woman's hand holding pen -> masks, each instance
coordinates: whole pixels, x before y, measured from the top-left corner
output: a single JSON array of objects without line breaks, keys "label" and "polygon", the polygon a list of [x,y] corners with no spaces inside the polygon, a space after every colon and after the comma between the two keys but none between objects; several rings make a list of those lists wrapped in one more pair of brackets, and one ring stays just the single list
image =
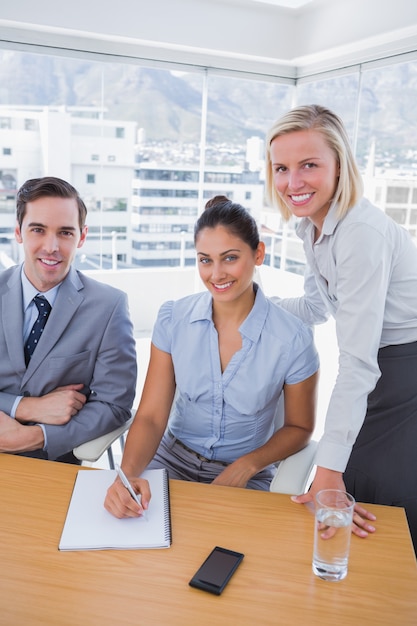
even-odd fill
[{"label": "woman's hand holding pen", "polygon": [[111,514],[118,518],[135,517],[143,516],[149,505],[151,495],[148,480],[139,478],[129,478],[129,482],[135,494],[140,495],[140,503],[134,499],[122,482],[119,475],[107,491],[104,506]]}]

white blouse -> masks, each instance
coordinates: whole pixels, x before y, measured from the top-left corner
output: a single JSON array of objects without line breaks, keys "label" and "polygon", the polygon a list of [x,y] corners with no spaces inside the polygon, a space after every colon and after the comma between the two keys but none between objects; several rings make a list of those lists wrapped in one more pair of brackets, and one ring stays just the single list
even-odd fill
[{"label": "white blouse", "polygon": [[377,359],[379,347],[417,342],[417,249],[408,232],[367,200],[363,199],[342,219],[337,218],[337,206],[332,206],[324,222],[321,237],[314,243],[314,226],[308,218],[302,218],[296,231],[303,241],[307,262],[304,297],[281,299],[279,304],[309,324],[323,323],[331,313],[335,318],[339,355],[339,370],[328,408],[323,437],[319,443],[316,462],[320,466],[343,472],[366,413],[368,395],[375,387],[380,375]]}]

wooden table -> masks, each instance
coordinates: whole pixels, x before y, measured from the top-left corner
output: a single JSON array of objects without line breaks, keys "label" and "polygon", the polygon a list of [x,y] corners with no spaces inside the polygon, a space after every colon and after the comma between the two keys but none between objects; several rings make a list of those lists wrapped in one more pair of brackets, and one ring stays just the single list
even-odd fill
[{"label": "wooden table", "polygon": [[[373,505],[378,518],[378,533],[364,540],[352,537],[350,566],[347,578],[335,584],[315,578],[311,569],[313,517],[305,507],[295,504],[285,495],[175,481],[171,481],[173,543],[171,548],[159,550],[59,552],[58,547],[77,468],[69,465],[0,454],[1,497],[0,520],[0,622],[1,626],[64,625],[194,626],[295,625],[355,624],[402,626],[417,625],[417,568],[403,509]],[[244,552],[246,557],[222,595],[218,597],[189,587],[187,582],[214,545]]]}]

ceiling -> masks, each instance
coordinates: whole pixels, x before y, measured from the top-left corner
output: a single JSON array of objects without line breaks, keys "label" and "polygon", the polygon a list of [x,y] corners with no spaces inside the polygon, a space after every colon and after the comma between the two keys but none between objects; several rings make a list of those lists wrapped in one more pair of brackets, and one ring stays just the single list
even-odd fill
[{"label": "ceiling", "polygon": [[252,2],[256,2],[266,4],[270,4],[279,7],[286,8],[297,9],[313,2],[313,0],[249,0]]},{"label": "ceiling", "polygon": [[180,66],[194,66],[239,71],[292,80],[307,78],[318,73],[402,54],[414,54],[417,50],[417,0],[285,0],[151,0],[119,0],[112,10],[107,10],[101,0],[73,0],[69,3],[58,3],[54,0],[15,0],[3,4],[0,16],[0,45],[6,47],[23,45],[44,46],[57,50],[61,49],[143,59],[153,62],[161,61]]}]

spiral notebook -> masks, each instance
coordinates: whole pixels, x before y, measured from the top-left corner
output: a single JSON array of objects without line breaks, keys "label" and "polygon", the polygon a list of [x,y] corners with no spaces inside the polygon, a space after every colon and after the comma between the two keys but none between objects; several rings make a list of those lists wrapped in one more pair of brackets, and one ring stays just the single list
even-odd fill
[{"label": "spiral notebook", "polygon": [[107,512],[103,505],[107,489],[113,482],[117,474],[116,470],[96,470],[92,471],[78,470],[63,530],[59,544],[59,550],[94,550],[117,549],[149,549],[170,547],[172,540],[168,473],[166,469],[144,470],[142,477],[149,481],[152,497],[145,517],[118,519]]}]

